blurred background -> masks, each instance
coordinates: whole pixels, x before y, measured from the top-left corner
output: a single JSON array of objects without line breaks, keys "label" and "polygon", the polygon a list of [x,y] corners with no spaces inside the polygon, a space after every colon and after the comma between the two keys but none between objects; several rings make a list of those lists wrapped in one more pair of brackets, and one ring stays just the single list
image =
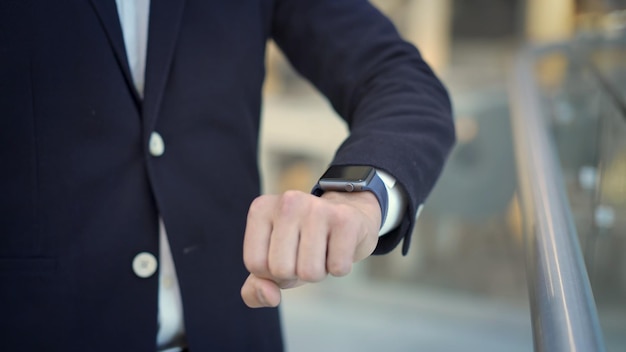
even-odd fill
[{"label": "blurred background", "polygon": [[[447,86],[453,100],[458,141],[441,178],[417,222],[408,256],[402,256],[399,249],[386,256],[372,257],[357,265],[350,276],[285,292],[282,310],[288,351],[530,351],[534,349],[527,269],[528,220],[520,205],[519,175],[512,117],[515,83],[511,78],[522,51],[529,47],[558,48],[547,53],[533,52],[533,70],[540,107],[558,162],[559,178],[568,202],[565,211],[573,217],[573,232],[580,248],[600,319],[601,337],[609,351],[626,351],[626,131],[626,56],[625,45],[626,1],[588,0],[380,0],[372,2],[393,20],[404,37],[416,45]],[[268,54],[261,150],[261,160],[265,192],[274,193],[289,189],[308,191],[328,165],[337,146],[347,134],[346,126],[321,96],[291,69],[278,49],[271,44]]]}]

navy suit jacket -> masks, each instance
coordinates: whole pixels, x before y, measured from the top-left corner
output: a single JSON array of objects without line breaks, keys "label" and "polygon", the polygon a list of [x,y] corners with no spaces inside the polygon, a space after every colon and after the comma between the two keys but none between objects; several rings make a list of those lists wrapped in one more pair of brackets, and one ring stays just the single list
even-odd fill
[{"label": "navy suit jacket", "polygon": [[[242,262],[242,242],[248,205],[261,191],[256,157],[266,41],[271,38],[278,43],[296,69],[323,93],[349,125],[352,133],[338,151],[333,164],[369,164],[393,174],[411,199],[405,217],[397,230],[380,240],[376,253],[387,253],[403,240],[406,252],[417,206],[422,203],[435,183],[454,138],[449,102],[445,90],[414,47],[401,40],[390,22],[364,0],[152,0],[144,97],[141,101],[132,83],[114,0],[4,0],[0,2],[0,345],[1,351],[154,351],[157,329],[157,275],[141,279],[134,274],[130,263],[138,252],[158,253],[158,215],[165,221],[180,283],[188,341],[191,351],[277,351],[283,348],[277,309],[249,309],[242,303],[239,290],[247,274]],[[154,130],[162,134],[166,152],[160,157],[150,156],[147,139]]]}]

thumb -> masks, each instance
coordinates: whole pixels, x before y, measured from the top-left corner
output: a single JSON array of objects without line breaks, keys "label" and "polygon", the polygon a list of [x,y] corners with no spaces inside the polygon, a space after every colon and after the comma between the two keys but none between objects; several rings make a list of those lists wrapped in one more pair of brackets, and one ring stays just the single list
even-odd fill
[{"label": "thumb", "polygon": [[260,278],[252,274],[250,274],[241,288],[241,295],[244,302],[249,308],[274,307],[278,306],[281,300],[281,296],[280,287],[273,281]]},{"label": "thumb", "polygon": [[241,295],[245,304],[251,308],[270,307],[275,307],[279,305],[281,301],[281,289],[286,289],[298,287],[307,283],[297,279],[283,281],[278,283],[270,279],[263,278],[250,274],[244,283],[241,289]]}]

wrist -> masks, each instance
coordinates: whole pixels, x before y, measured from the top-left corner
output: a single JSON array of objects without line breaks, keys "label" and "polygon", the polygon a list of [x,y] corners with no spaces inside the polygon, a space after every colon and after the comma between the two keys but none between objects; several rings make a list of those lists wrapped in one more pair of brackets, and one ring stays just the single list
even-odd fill
[{"label": "wrist", "polygon": [[322,176],[312,191],[313,195],[320,196],[330,191],[341,193],[352,194],[368,193],[372,195],[376,198],[380,215],[380,226],[385,223],[388,207],[388,196],[387,189],[385,184],[374,167],[361,165],[340,166],[334,165],[329,168]]},{"label": "wrist", "polygon": [[320,196],[321,198],[337,204],[345,204],[353,207],[362,212],[367,218],[372,220],[373,228],[378,230],[382,225],[382,217],[381,208],[377,198],[374,193],[369,191],[359,192],[349,192],[327,191]]}]

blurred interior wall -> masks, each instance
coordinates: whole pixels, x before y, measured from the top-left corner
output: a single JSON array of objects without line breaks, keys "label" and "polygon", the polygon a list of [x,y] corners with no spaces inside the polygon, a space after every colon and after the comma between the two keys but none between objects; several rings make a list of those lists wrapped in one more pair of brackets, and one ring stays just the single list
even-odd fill
[{"label": "blurred interior wall", "polygon": [[570,38],[574,30],[575,18],[575,9],[576,7],[575,0],[526,0],[526,11],[525,32],[527,39],[533,42],[537,42],[558,41]]},{"label": "blurred interior wall", "polygon": [[446,67],[449,61],[451,38],[451,27],[453,6],[452,5],[452,0],[411,0],[407,2],[406,12],[407,20],[405,31],[407,39],[419,47],[425,60],[432,66],[435,71],[440,72]]}]

